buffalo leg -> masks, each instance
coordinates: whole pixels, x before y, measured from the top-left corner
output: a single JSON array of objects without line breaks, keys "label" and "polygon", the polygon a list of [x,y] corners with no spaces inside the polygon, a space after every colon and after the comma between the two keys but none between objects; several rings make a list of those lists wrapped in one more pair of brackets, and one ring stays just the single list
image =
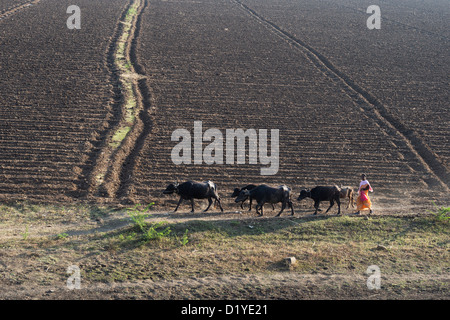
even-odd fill
[{"label": "buffalo leg", "polygon": [[181,203],[183,199],[184,198],[180,197],[179,201],[174,211],[175,212],[176,212]]},{"label": "buffalo leg", "polygon": [[193,214],[194,210],[194,200],[195,199],[191,198],[191,209],[192,209],[191,211]]},{"label": "buffalo leg", "polygon": [[219,205],[219,207],[221,210],[222,213],[224,211],[221,205],[221,202],[219,197],[215,198],[215,199]]},{"label": "buffalo leg", "polygon": [[291,215],[295,215],[294,214],[293,204],[292,201],[290,201],[288,202],[290,209],[291,207]]},{"label": "buffalo leg", "polygon": [[[256,213],[260,215],[261,217],[263,214],[263,204],[258,203],[256,207]],[[260,212],[257,211],[261,210],[260,211]]]},{"label": "buffalo leg", "polygon": [[210,207],[213,201],[212,200],[210,196],[208,199],[208,201],[209,203],[207,207],[203,212],[206,212]]},{"label": "buffalo leg", "polygon": [[334,199],[333,199],[331,200],[330,201],[330,205],[328,209],[326,210],[325,214],[329,212],[328,211],[332,208],[330,207],[333,207],[334,203]]},{"label": "buffalo leg", "polygon": [[247,211],[251,211],[252,199],[251,197],[249,200],[249,210]]},{"label": "buffalo leg", "polygon": [[283,201],[281,210],[278,214],[277,217],[281,215],[281,214],[285,208],[286,206],[286,202],[284,202]]},{"label": "buffalo leg", "polygon": [[320,201],[315,201],[314,205],[315,209],[314,215],[317,215],[317,213],[319,209]]},{"label": "buffalo leg", "polygon": [[338,214],[339,216],[341,212],[340,205],[340,200],[341,199],[337,198],[336,201],[338,205]]}]

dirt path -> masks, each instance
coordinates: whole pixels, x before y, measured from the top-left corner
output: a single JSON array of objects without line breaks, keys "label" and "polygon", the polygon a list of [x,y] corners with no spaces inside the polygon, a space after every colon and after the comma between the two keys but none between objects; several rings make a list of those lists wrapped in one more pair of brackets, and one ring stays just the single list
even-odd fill
[{"label": "dirt path", "polygon": [[450,299],[449,293],[444,290],[436,291],[432,286],[438,283],[450,281],[449,276],[433,275],[426,277],[415,274],[393,275],[382,275],[380,289],[367,289],[367,278],[359,275],[307,274],[287,273],[243,275],[181,279],[158,281],[147,280],[107,284],[101,283],[83,283],[80,289],[69,290],[63,283],[59,286],[37,287],[24,285],[17,287],[2,287],[0,299],[107,299],[145,299],[168,300],[220,300],[243,299],[269,300],[274,299],[300,300],[305,299],[375,299]]}]

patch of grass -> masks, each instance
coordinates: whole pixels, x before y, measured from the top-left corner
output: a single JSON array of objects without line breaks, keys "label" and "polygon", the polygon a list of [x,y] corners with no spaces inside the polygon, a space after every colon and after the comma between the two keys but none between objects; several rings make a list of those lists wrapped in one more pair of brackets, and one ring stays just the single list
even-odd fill
[{"label": "patch of grass", "polygon": [[112,142],[110,144],[113,148],[117,148],[120,144],[125,138],[131,129],[131,127],[130,126],[126,126],[118,129],[114,134],[112,138]]},{"label": "patch of grass", "polygon": [[[121,71],[121,82],[124,88],[124,93],[125,99],[124,103],[125,115],[125,119],[126,123],[121,125],[115,132],[109,145],[111,148],[115,149],[119,148],[122,142],[131,130],[136,117],[136,97],[133,88],[132,82],[128,77],[132,72],[132,63],[126,55],[126,44],[131,32],[131,25],[130,23],[137,14],[138,3],[136,1],[128,10],[126,14],[124,27],[115,52],[115,61],[117,66]],[[103,176],[101,179],[97,179],[99,183],[103,183]]]},{"label": "patch of grass", "polygon": [[25,231],[22,235],[22,239],[25,240],[27,240],[29,235],[29,225],[26,225],[26,227]]},{"label": "patch of grass", "polygon": [[[428,269],[434,272],[442,272],[445,268],[449,245],[449,230],[442,226],[436,225],[430,217],[379,217],[367,219],[346,216],[340,217],[273,219],[243,221],[239,220],[229,221],[194,221],[172,225],[173,233],[180,234],[185,230],[189,230],[189,247],[195,249],[195,256],[182,252],[191,263],[191,269],[201,273],[200,267],[205,262],[199,258],[201,256],[223,272],[257,272],[285,270],[282,260],[289,256],[295,256],[298,262],[292,270],[299,272],[327,272],[342,273],[354,270],[364,272],[369,265],[376,264],[386,272],[394,273]],[[205,258],[209,254],[217,258]],[[172,249],[165,253],[171,254]]]},{"label": "patch of grass", "polygon": [[142,209],[142,205],[138,204],[137,204],[132,208],[126,208],[127,214],[131,219],[135,225],[137,225],[142,232],[144,232],[147,225],[148,224],[144,221],[148,218],[148,214],[146,213],[154,204],[153,202],[148,205]]},{"label": "patch of grass", "polygon": [[449,220],[450,222],[450,207],[438,207],[435,202],[433,202],[434,208],[435,206],[435,211],[427,211],[432,214],[434,214],[433,215],[437,221],[442,222],[446,222],[447,224]]},{"label": "patch of grass", "polygon": [[140,232],[140,234],[142,241],[147,242],[152,240],[156,240],[158,241],[169,236],[172,231],[170,226],[166,226],[168,222],[162,221],[158,222],[149,224],[145,221],[148,217],[148,211],[154,203],[152,202],[144,208],[142,210],[142,206],[138,204],[133,207],[127,209],[127,213],[133,222]]},{"label": "patch of grass", "polygon": [[160,222],[154,223],[149,226],[148,229],[143,232],[143,235],[144,241],[159,240],[169,236],[172,231],[170,227],[171,226],[166,226],[168,222],[162,221]]},{"label": "patch of grass", "polygon": [[127,91],[126,98],[125,110],[126,109],[125,119],[128,124],[133,124],[135,119],[135,111],[137,104],[135,94],[132,87],[131,83],[127,83],[126,88]]},{"label": "patch of grass", "polygon": [[186,244],[189,242],[188,233],[188,229],[186,229],[185,232],[179,241],[182,246],[188,245]]},{"label": "patch of grass", "polygon": [[56,239],[61,240],[61,239],[65,239],[69,236],[68,235],[67,233],[59,233],[58,235],[57,233]]},{"label": "patch of grass", "polygon": [[137,234],[135,232],[131,232],[133,233],[127,235],[123,234],[120,234],[119,236],[119,240],[124,241],[130,241],[135,239]]},{"label": "patch of grass", "polygon": [[[383,274],[406,274],[411,273],[427,275],[448,273],[450,256],[450,229],[448,224],[437,220],[434,215],[412,216],[381,216],[363,217],[349,216],[285,217],[281,218],[263,217],[243,217],[239,219],[191,220],[180,222],[170,219],[158,222],[159,215],[149,214],[150,206],[136,206],[117,213],[121,220],[124,213],[133,225],[99,230],[97,224],[92,223],[93,218],[110,214],[114,209],[86,205],[30,207],[24,203],[13,206],[1,206],[0,214],[4,222],[9,215],[8,228],[12,222],[18,225],[17,234],[21,234],[27,224],[33,225],[33,237],[25,242],[12,235],[0,242],[0,248],[19,250],[18,259],[43,263],[43,258],[51,255],[56,261],[45,261],[45,269],[34,269],[33,273],[44,272],[49,267],[65,276],[66,261],[71,260],[79,261],[83,279],[95,281],[129,281],[139,279],[173,279],[177,278],[281,272],[343,274],[356,274],[364,275],[369,265],[378,265]],[[35,230],[45,230],[49,222],[54,228],[57,221],[61,226],[50,237],[41,235]],[[296,264],[287,269],[284,258],[294,256],[297,260]],[[67,237],[63,234],[68,230],[67,221],[79,224],[69,230],[75,235]],[[54,234],[59,232],[62,241],[56,242]]]},{"label": "patch of grass", "polygon": [[130,22],[136,14],[137,12],[137,5],[133,5],[135,6],[130,7],[127,12],[126,15],[125,20],[126,22]]}]

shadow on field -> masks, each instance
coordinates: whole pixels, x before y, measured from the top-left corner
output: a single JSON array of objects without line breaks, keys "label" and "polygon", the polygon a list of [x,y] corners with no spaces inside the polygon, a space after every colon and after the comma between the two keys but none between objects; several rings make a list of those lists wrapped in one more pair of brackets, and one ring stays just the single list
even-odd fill
[{"label": "shadow on field", "polygon": [[[205,214],[180,214],[175,217],[161,213],[152,214],[150,218],[146,220],[144,231],[128,217],[109,219],[97,227],[83,230],[71,230],[65,231],[73,245],[84,246],[88,244],[98,246],[103,251],[120,252],[121,255],[128,251],[132,251],[139,248],[146,247],[151,248],[155,253],[169,249],[181,248],[183,236],[187,235],[188,246],[201,242],[219,243],[223,241],[232,240],[241,237],[271,238],[271,235],[288,228],[307,228],[307,223],[321,219],[328,219],[332,217],[279,217],[263,217],[251,216],[219,219],[227,213],[212,212]],[[169,228],[170,234],[162,235],[160,239],[146,239],[145,232],[155,226],[155,232],[163,232]],[[186,220],[173,222],[173,219],[180,219],[183,215]],[[90,257],[88,253],[84,258]],[[276,264],[273,268],[279,268]]]},{"label": "shadow on field", "polygon": [[[313,215],[309,209],[296,211],[294,216],[291,216],[290,211],[284,211],[280,217],[275,217],[278,212],[277,207],[274,211],[268,209],[262,217],[253,212],[239,212],[235,211],[229,212],[181,212],[157,212],[153,213],[150,211],[143,213],[146,216],[145,223],[146,228],[159,224],[155,231],[170,227],[172,236],[181,237],[187,229],[190,235],[197,233],[208,232],[216,232],[231,238],[234,237],[273,233],[289,227],[300,227],[312,221],[316,221],[338,217],[336,214],[320,215]],[[125,212],[119,217],[116,216],[102,219],[104,212],[94,211],[90,216],[99,222],[97,226],[90,229],[78,230],[69,230],[65,232],[70,236],[98,235],[105,239],[117,237],[124,235],[143,232]]]}]

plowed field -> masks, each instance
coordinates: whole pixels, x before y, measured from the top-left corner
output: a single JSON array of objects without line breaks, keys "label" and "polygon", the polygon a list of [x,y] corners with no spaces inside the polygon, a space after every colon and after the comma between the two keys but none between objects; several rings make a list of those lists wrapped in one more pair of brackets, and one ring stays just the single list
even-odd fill
[{"label": "plowed field", "polygon": [[80,1],[79,7],[93,14],[83,16],[83,29],[70,31],[66,26],[68,1],[42,1],[22,9],[13,15],[0,21],[0,67],[1,71],[0,130],[0,195],[3,200],[24,199],[50,201],[76,198],[87,189],[86,180],[102,142],[109,122],[114,120],[115,111],[112,107],[114,100],[113,83],[107,64],[109,46],[124,5],[124,1]]},{"label": "plowed field", "polygon": [[[82,199],[125,203],[154,201],[162,210],[177,200],[161,196],[160,191],[170,182],[188,179],[216,181],[223,198],[235,187],[249,183],[287,184],[296,192],[301,188],[320,184],[357,185],[359,174],[365,171],[373,185],[378,209],[397,210],[429,205],[448,191],[448,55],[448,32],[441,26],[447,13],[438,9],[412,8],[413,3],[387,4],[382,30],[368,30],[364,24],[366,16],[361,4],[348,1],[340,4],[284,1],[271,2],[233,1],[142,1],[133,21],[125,22],[128,1],[79,3],[84,13],[82,30],[68,30],[63,23],[55,24],[52,18],[59,12],[64,23],[66,2],[43,1],[7,1],[2,4],[1,70],[2,106],[0,193],[3,199],[60,200],[68,201]],[[278,129],[280,134],[278,173],[271,176],[260,176],[261,164],[207,164],[175,165],[170,156],[176,142],[170,140],[172,132],[181,127],[193,133],[194,121],[202,121],[203,131],[212,128],[225,133],[227,129]],[[131,26],[124,65],[133,65],[133,85],[136,121],[127,129],[124,125],[127,80],[119,79],[120,62],[114,57],[126,24]],[[120,130],[131,131],[115,150],[111,146],[112,135]],[[403,10],[409,10],[411,20],[398,14]]]},{"label": "plowed field", "polygon": [[[354,184],[360,172],[367,172],[377,192],[378,204],[387,209],[409,208],[420,203],[432,202],[433,196],[425,191],[432,187],[448,191],[448,168],[445,158],[448,139],[447,87],[446,67],[437,61],[431,71],[429,64],[414,70],[411,77],[423,76],[422,68],[428,68],[427,73],[437,76],[433,100],[429,83],[423,82],[423,92],[385,78],[384,73],[368,73],[372,64],[389,70],[389,74],[402,79],[411,74],[411,64],[393,64],[403,56],[391,58],[391,52],[376,53],[376,62],[369,53],[372,46],[379,42],[379,34],[370,39],[365,23],[365,15],[359,16],[363,27],[350,29],[357,39],[367,36],[363,48],[353,43],[350,51],[348,42],[334,40],[334,32],[352,38],[343,25],[338,25],[342,30],[329,29],[320,20],[346,21],[348,9],[324,4],[318,8],[310,3],[281,2],[257,2],[254,7],[260,10],[265,16],[236,1],[204,1],[200,3],[190,2],[150,2],[143,15],[141,34],[145,35],[138,45],[138,58],[147,77],[147,86],[151,91],[148,111],[153,120],[152,133],[147,136],[126,177],[128,195],[136,201],[159,200],[161,188],[177,179],[215,180],[224,195],[235,187],[249,183],[287,184],[296,190],[318,184]],[[260,165],[173,165],[169,154],[175,143],[170,141],[171,133],[178,128],[184,128],[193,133],[193,123],[202,120],[203,129],[217,128],[224,132],[228,128],[280,129],[280,169],[275,176],[260,176]],[[415,91],[414,103],[422,110],[432,108],[435,127],[420,124],[425,118],[420,111],[406,122],[404,109],[412,110],[398,101],[388,106],[377,95],[384,88],[396,92],[403,87]],[[385,42],[402,39],[401,28],[396,33],[384,32]],[[435,41],[442,53],[448,43],[436,36],[426,41]],[[421,39],[403,39],[403,47]],[[441,140],[441,146],[432,143],[427,137]],[[307,15],[309,19],[301,20],[295,13]],[[415,141],[416,133],[427,142]],[[177,17],[167,22],[166,15]],[[351,22],[356,14],[350,10]],[[410,96],[395,94],[403,99]],[[326,11],[328,18],[319,15]],[[355,55],[358,61],[350,63]],[[387,21],[382,27],[390,28]]]},{"label": "plowed field", "polygon": [[[330,1],[294,0],[105,0],[0,0],[0,273],[1,299],[33,298],[184,299],[281,299],[348,298],[355,299],[448,298],[448,204],[450,200],[450,123],[449,106],[450,42],[448,1],[381,1],[381,30],[367,29],[367,2],[354,0]],[[296,201],[300,190],[318,185],[347,185],[357,188],[361,173],[365,173],[373,188],[374,216],[355,216],[355,208],[343,209],[344,217],[335,217],[336,207],[327,215],[312,216],[312,200]],[[234,188],[250,184],[289,185],[296,216],[277,219],[267,205],[264,218],[239,208],[230,195]],[[249,143],[242,163],[227,160],[227,130],[269,130],[268,153],[276,140],[270,130],[279,131],[279,158],[267,165],[257,152],[256,164],[250,162]],[[197,213],[208,204],[203,200],[195,200],[196,212],[191,214],[187,201],[173,214],[178,197],[161,193],[169,183],[188,180],[215,181],[226,212]],[[171,137],[179,128],[195,139],[194,126],[201,122],[200,139],[191,143],[190,163],[174,164],[172,153],[179,142]],[[208,130],[216,135],[214,156],[224,163],[196,163],[194,149],[208,147],[212,142],[202,135]],[[375,263],[383,268],[384,291],[367,291],[365,269]],[[79,265],[85,291],[67,291],[67,265]],[[81,10],[81,29],[67,28],[68,6],[76,4]],[[148,217],[129,206],[154,202]],[[261,175],[261,168],[276,166],[274,175]],[[299,262],[287,268],[285,257],[296,256]],[[440,209],[440,215],[427,212]]]}]

